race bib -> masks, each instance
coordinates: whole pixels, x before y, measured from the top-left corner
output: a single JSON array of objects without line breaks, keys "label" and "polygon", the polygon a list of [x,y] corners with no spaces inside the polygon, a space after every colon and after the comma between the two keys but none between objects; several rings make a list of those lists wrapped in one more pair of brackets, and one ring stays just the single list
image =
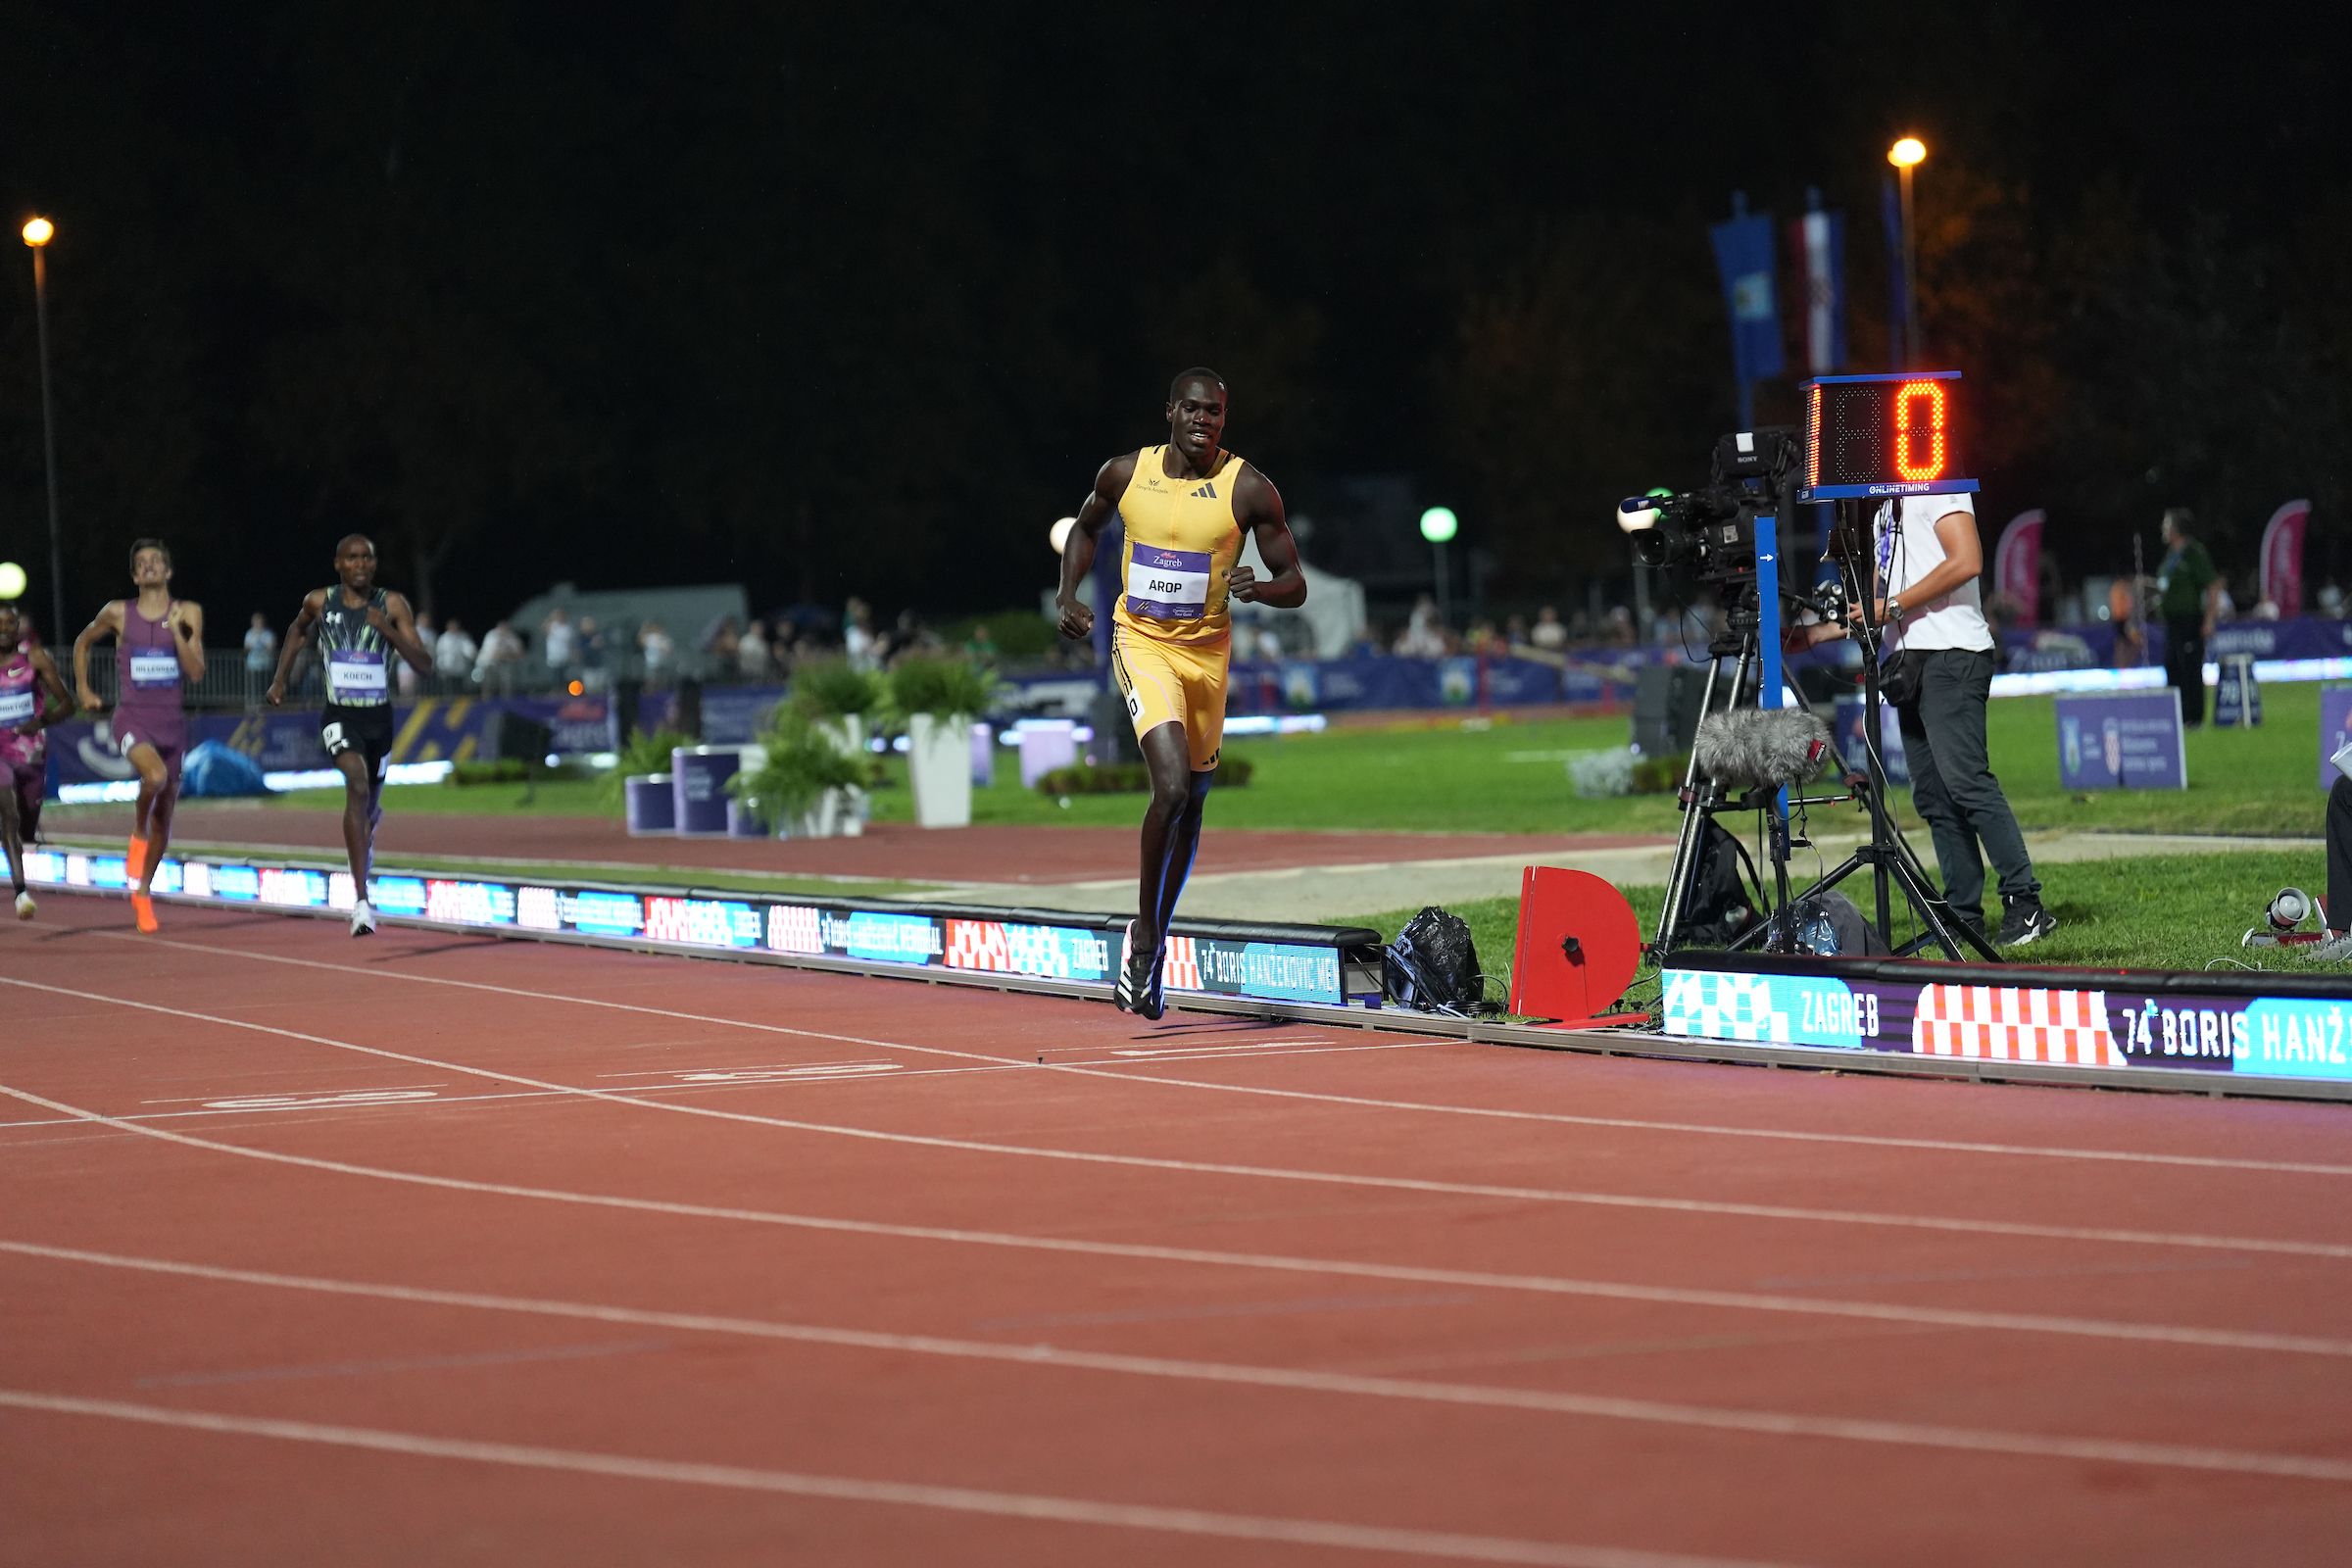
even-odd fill
[{"label": "race bib", "polygon": [[1168,620],[1199,619],[1206,614],[1211,564],[1210,554],[1139,546],[1132,551],[1128,568],[1127,607],[1132,615]]},{"label": "race bib", "polygon": [[182,672],[175,653],[169,651],[145,651],[133,650],[130,659],[130,677],[132,686],[143,689],[157,689],[176,687],[181,684]]},{"label": "race bib", "polygon": [[35,710],[35,695],[30,689],[0,692],[0,727],[15,727],[30,720]]},{"label": "race bib", "polygon": [[327,667],[328,696],[332,702],[381,700],[387,693],[387,671],[384,656],[380,650],[335,650],[330,653]]}]

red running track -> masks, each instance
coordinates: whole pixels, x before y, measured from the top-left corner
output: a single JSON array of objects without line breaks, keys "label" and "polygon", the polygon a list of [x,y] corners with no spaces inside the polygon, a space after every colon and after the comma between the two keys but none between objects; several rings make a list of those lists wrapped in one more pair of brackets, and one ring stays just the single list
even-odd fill
[{"label": "red running track", "polygon": [[1181,1015],[1144,1026],[1103,1004],[400,930],[359,945],[322,920],[175,910],[163,940],[130,937],[119,904],[58,897],[0,947],[0,1563],[1588,1564],[1623,1568],[1691,1562],[2342,1562],[2352,1535],[2352,1124],[2343,1108],[1925,1082],[1570,1055]]}]

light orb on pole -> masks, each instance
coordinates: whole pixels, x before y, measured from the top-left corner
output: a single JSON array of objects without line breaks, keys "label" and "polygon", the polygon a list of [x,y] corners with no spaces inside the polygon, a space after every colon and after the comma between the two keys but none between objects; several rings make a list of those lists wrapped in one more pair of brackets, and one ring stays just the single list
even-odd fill
[{"label": "light orb on pole", "polygon": [[1446,544],[1454,537],[1458,529],[1458,516],[1449,507],[1436,506],[1424,510],[1419,524],[1422,535],[1433,547],[1437,606],[1441,624],[1449,624],[1449,585],[1446,558]]},{"label": "light orb on pole", "polygon": [[1057,556],[1065,552],[1069,537],[1076,524],[1076,518],[1072,516],[1065,516],[1056,520],[1050,528],[1049,537],[1051,547]]},{"label": "light orb on pole", "polygon": [[35,216],[24,225],[22,232],[24,243],[36,249],[47,245],[54,236],[54,225],[49,219]]},{"label": "light orb on pole", "polygon": [[22,597],[28,584],[27,573],[20,564],[13,562],[0,562],[0,602],[12,602]]}]

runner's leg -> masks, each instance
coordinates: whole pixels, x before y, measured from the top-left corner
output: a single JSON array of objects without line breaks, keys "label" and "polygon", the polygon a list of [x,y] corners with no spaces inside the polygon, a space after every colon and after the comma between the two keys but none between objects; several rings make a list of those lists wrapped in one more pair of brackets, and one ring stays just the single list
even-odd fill
[{"label": "runner's leg", "polygon": [[19,801],[20,792],[15,764],[0,759],[0,851],[5,853],[9,865],[12,893],[22,896],[27,892],[24,863],[24,828]]},{"label": "runner's leg", "polygon": [[371,796],[368,762],[363,748],[353,746],[335,754],[331,760],[344,778],[346,799],[341,825],[356,901],[368,902],[371,829],[368,817]]},{"label": "runner's leg", "polygon": [[150,895],[156,872],[167,853],[180,786],[182,754],[176,749],[168,756],[149,748],[163,767],[164,777],[147,810],[145,865],[141,875],[140,893]]},{"label": "runner's leg", "polygon": [[1161,899],[1152,925],[1164,948],[1175,910],[1196,859],[1200,836],[1205,801],[1215,775],[1212,770],[1188,772],[1188,792],[1169,836],[1169,863],[1162,877]]},{"label": "runner's leg", "polygon": [[372,876],[373,839],[383,817],[382,798],[385,782],[387,752],[368,746],[367,760],[368,782],[367,828],[367,875]]},{"label": "runner's leg", "polygon": [[[1182,724],[1172,721],[1156,725],[1139,742],[1151,777],[1152,798],[1143,822],[1138,915],[1135,937],[1136,951],[1156,954],[1164,947],[1166,923],[1191,863],[1191,845],[1183,838],[1183,823],[1190,809],[1193,842],[1197,843],[1199,811],[1191,807],[1193,791],[1186,733]],[[1184,847],[1183,872],[1177,872],[1177,850]]]},{"label": "runner's leg", "polygon": [[160,929],[151,899],[153,873],[163,858],[164,842],[159,836],[159,805],[162,832],[169,833],[168,794],[175,781],[158,748],[146,742],[133,740],[125,754],[138,775],[139,787],[135,805],[133,830],[126,853],[126,874],[133,885],[131,900],[136,929],[149,935]]}]

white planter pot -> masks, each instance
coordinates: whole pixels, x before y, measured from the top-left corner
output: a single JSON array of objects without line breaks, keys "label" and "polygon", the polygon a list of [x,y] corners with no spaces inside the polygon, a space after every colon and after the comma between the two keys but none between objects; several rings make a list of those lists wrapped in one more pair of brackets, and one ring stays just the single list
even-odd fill
[{"label": "white planter pot", "polygon": [[962,717],[917,713],[909,716],[908,755],[910,782],[917,825],[926,828],[969,826],[971,818],[971,760],[969,720]]},{"label": "white planter pot", "polygon": [[777,835],[781,838],[817,838],[862,835],[866,806],[864,792],[854,788],[827,790],[814,807],[795,819],[779,825]]},{"label": "white planter pot", "polygon": [[866,755],[867,729],[865,716],[854,714],[825,719],[814,726],[846,755],[861,759]]}]

